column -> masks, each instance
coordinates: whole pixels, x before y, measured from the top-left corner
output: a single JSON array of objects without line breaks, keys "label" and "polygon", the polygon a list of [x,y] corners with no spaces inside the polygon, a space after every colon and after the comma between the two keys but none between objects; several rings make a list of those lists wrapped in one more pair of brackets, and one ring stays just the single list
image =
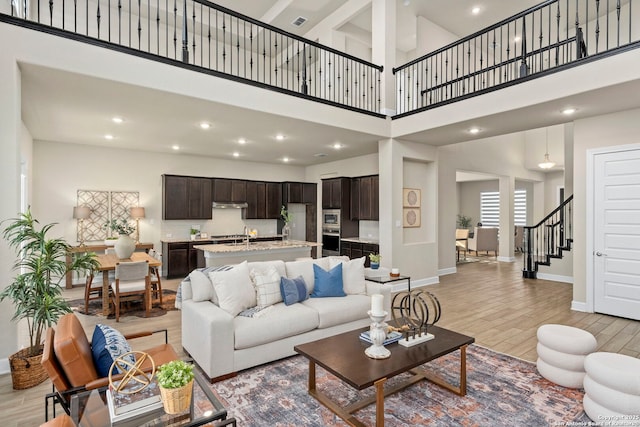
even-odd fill
[{"label": "column", "polygon": [[372,63],[376,64],[380,64],[384,66],[384,70],[382,74],[381,89],[381,114],[394,115],[396,110],[395,89],[395,79],[392,70],[396,62],[396,0],[372,0]]},{"label": "column", "polygon": [[499,261],[514,262],[514,202],[515,180],[514,176],[501,176],[499,180],[500,206],[499,235],[499,256]]}]

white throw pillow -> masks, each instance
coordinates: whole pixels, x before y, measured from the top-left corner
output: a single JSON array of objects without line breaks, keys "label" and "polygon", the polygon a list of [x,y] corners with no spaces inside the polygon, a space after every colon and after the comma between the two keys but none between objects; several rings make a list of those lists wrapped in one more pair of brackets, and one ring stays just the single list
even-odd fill
[{"label": "white throw pillow", "polygon": [[343,290],[348,295],[360,294],[365,296],[366,292],[366,286],[364,272],[365,257],[360,258],[354,259],[349,261],[345,261],[341,259],[330,259],[331,268],[335,267],[338,264],[342,263]]},{"label": "white throw pillow", "polygon": [[251,281],[246,260],[242,263],[237,265],[232,269],[227,271],[217,271],[208,273],[218,298],[218,303],[221,308],[229,313],[234,317],[243,310],[256,306],[256,293]]},{"label": "white throw pillow", "polygon": [[256,292],[257,306],[260,308],[264,308],[283,301],[280,289],[280,275],[275,266],[270,266],[264,272],[254,269],[251,270],[251,276]]},{"label": "white throw pillow", "polygon": [[217,296],[211,281],[209,279],[202,271],[194,270],[188,275],[191,283],[192,295],[193,302],[197,302],[211,300],[214,304],[218,304]]}]

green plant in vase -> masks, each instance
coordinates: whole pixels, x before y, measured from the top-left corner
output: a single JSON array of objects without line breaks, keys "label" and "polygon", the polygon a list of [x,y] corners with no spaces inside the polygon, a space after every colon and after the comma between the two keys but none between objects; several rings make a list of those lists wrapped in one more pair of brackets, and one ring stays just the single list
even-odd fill
[{"label": "green plant in vase", "polygon": [[284,223],[282,230],[282,234],[283,240],[287,240],[289,238],[290,232],[290,228],[289,224],[292,220],[293,219],[293,215],[286,209],[284,205],[282,205],[280,213],[281,218]]},{"label": "green plant in vase", "polygon": [[[65,279],[67,273],[74,272],[84,274],[100,268],[94,253],[71,254],[71,245],[61,238],[51,238],[47,235],[57,223],[47,224],[38,229],[39,222],[33,218],[30,208],[17,218],[11,219],[3,232],[3,236],[11,248],[17,251],[18,258],[14,265],[14,270],[19,272],[8,286],[0,292],[0,302],[7,298],[12,300],[15,307],[14,321],[26,320],[30,342],[28,347],[9,357],[15,389],[29,388],[45,380],[47,376],[41,365],[43,335],[47,328],[55,325],[61,316],[72,311],[62,294],[61,281]],[[20,378],[25,369],[29,372],[24,383]],[[72,259],[71,263],[67,264],[67,255]]]},{"label": "green plant in vase", "polygon": [[380,264],[381,255],[376,253],[370,253],[369,256],[370,263],[370,267],[373,269],[378,269]]},{"label": "green plant in vase", "polygon": [[191,400],[192,390],[192,383],[194,378],[193,365],[181,360],[175,360],[160,366],[157,370],[156,376],[160,390],[164,408],[167,413],[171,414],[180,413],[188,408]]}]

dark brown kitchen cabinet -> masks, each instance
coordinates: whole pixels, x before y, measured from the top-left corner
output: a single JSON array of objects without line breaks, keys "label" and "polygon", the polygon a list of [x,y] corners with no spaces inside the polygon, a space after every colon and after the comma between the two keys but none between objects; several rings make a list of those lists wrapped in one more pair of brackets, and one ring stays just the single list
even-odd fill
[{"label": "dark brown kitchen cabinet", "polygon": [[265,219],[280,219],[280,212],[282,204],[282,187],[280,183],[272,182],[266,182],[266,201],[265,205],[266,214]]},{"label": "dark brown kitchen cabinet", "polygon": [[170,175],[163,175],[163,219],[167,220],[186,219],[212,219],[212,213],[211,186],[212,182],[210,178],[193,177]]},{"label": "dark brown kitchen cabinet", "polygon": [[350,211],[350,220],[359,220],[361,215],[360,212],[360,178],[351,178],[351,188]]},{"label": "dark brown kitchen cabinet", "polygon": [[284,195],[287,203],[303,203],[303,184],[299,182],[288,182],[284,184],[284,189],[285,193]]},{"label": "dark brown kitchen cabinet", "polygon": [[351,259],[365,257],[365,267],[370,267],[369,253],[379,253],[379,245],[374,243],[367,243],[357,242],[345,240],[341,240],[340,245],[340,251],[342,256],[347,256]]},{"label": "dark brown kitchen cabinet", "polygon": [[258,191],[257,193],[258,184],[263,184],[256,181],[247,181],[246,185],[247,199],[247,208],[243,212],[243,217],[246,219],[255,219],[259,218],[258,215]]},{"label": "dark brown kitchen cabinet", "polygon": [[[359,195],[358,199],[359,213],[359,220],[378,220],[379,216],[379,178],[376,174],[372,176],[366,176],[358,178]],[[354,199],[352,194],[352,196],[352,202]]]},{"label": "dark brown kitchen cabinet", "polygon": [[317,185],[314,183],[303,183],[302,190],[302,203],[315,205],[317,202]]},{"label": "dark brown kitchen cabinet", "polygon": [[316,183],[290,182],[284,182],[282,186],[282,203],[285,204],[291,203],[306,204],[316,204],[317,198]]},{"label": "dark brown kitchen cabinet", "polygon": [[341,177],[337,178],[326,179],[322,181],[322,209],[341,209],[343,212],[343,217],[349,213],[350,209],[350,202],[351,180],[350,178]]},{"label": "dark brown kitchen cabinet", "polygon": [[195,248],[195,246],[200,245],[212,244],[214,241],[200,240],[195,242],[164,242],[163,245],[164,272],[167,278],[175,278],[186,277],[192,271],[197,268],[201,268],[205,267],[204,252]]},{"label": "dark brown kitchen cabinet", "polygon": [[213,178],[213,201],[221,203],[242,203],[247,202],[247,181],[243,180],[218,178]]},{"label": "dark brown kitchen cabinet", "polygon": [[246,181],[246,201],[248,205],[247,209],[243,213],[245,219],[278,219],[280,216],[280,210],[282,203],[282,187],[281,183],[273,182],[251,181]]}]

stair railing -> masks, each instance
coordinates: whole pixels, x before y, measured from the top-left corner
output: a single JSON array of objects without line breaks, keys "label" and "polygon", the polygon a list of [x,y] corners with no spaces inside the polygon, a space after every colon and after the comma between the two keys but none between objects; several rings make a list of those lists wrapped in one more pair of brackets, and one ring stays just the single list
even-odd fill
[{"label": "stair railing", "polygon": [[523,278],[536,278],[539,265],[550,265],[553,258],[562,258],[563,251],[570,250],[573,240],[573,194],[564,201],[552,212],[534,226],[524,226],[524,250],[523,257],[524,261],[523,274]]}]

